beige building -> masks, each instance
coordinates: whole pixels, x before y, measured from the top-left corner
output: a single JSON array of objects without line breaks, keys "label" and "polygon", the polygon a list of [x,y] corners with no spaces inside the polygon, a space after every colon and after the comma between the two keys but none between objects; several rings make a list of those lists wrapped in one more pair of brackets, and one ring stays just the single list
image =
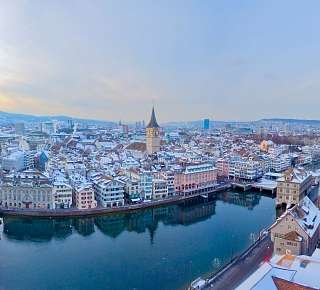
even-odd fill
[{"label": "beige building", "polygon": [[0,207],[9,208],[19,208],[42,209],[50,209],[54,208],[53,188],[49,182],[48,178],[44,175],[38,171],[34,170],[26,170],[16,175],[10,174],[3,177],[3,182],[0,186]]},{"label": "beige building", "polygon": [[127,179],[125,186],[125,192],[127,196],[128,196],[131,201],[135,202],[140,201],[140,184],[138,179],[130,178]]},{"label": "beige building", "polygon": [[312,255],[312,254],[316,248],[320,235],[320,211],[306,195],[300,203],[289,209],[271,226],[271,239],[274,244],[274,253],[278,255],[288,254],[299,255]]},{"label": "beige building", "polygon": [[263,140],[260,144],[259,146],[260,150],[264,152],[268,152],[270,147],[274,146],[273,145],[273,142],[270,140],[266,141],[268,140]]},{"label": "beige building", "polygon": [[74,193],[74,202],[75,206],[79,209],[86,209],[95,208],[97,207],[97,203],[95,199],[94,192],[93,188],[91,183],[85,183],[87,184],[82,184],[82,185],[75,188]]},{"label": "beige building", "polygon": [[160,135],[160,127],[157,122],[154,110],[154,108],[152,108],[152,112],[150,121],[146,128],[146,145],[147,153],[150,155],[160,151],[160,144],[161,140]]},{"label": "beige building", "polygon": [[276,203],[277,205],[286,204],[287,206],[296,204],[303,199],[306,194],[310,191],[313,184],[313,180],[312,175],[308,172],[304,170],[300,169],[294,169],[290,168],[285,172],[283,177],[282,177],[277,180],[277,190]]},{"label": "beige building", "polygon": [[160,199],[167,198],[168,196],[168,185],[166,180],[162,179],[153,179],[153,183],[152,184],[153,188],[152,192],[153,192],[152,198],[155,199]]},{"label": "beige building", "polygon": [[57,208],[70,208],[72,205],[72,198],[73,192],[72,187],[68,184],[62,181],[56,181],[54,182],[53,183],[53,189],[54,203],[54,207]]}]

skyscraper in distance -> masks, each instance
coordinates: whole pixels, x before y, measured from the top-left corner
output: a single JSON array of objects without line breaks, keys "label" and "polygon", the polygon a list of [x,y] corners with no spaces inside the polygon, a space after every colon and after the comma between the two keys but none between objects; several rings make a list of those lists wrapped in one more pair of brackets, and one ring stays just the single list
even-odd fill
[{"label": "skyscraper in distance", "polygon": [[17,122],[19,123],[15,123],[15,131],[17,135],[24,135],[25,131],[25,126],[23,122]]},{"label": "skyscraper in distance", "polygon": [[204,130],[208,130],[210,127],[210,120],[207,118],[203,120],[203,128]]}]

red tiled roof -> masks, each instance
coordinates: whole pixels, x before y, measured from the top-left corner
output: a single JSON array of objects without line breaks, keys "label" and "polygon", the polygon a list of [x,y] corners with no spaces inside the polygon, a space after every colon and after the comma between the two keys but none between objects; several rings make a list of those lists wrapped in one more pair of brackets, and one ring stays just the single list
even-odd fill
[{"label": "red tiled roof", "polygon": [[146,150],[146,143],[140,142],[135,142],[131,143],[128,147],[127,145],[126,149],[131,150],[135,150],[143,152],[147,151]]},{"label": "red tiled roof", "polygon": [[284,239],[294,241],[301,241],[301,237],[302,238],[296,231],[292,231],[284,235]]},{"label": "red tiled roof", "polygon": [[318,289],[306,286],[305,286],[292,282],[276,277],[273,276],[272,278],[274,283],[278,290],[318,290]]}]

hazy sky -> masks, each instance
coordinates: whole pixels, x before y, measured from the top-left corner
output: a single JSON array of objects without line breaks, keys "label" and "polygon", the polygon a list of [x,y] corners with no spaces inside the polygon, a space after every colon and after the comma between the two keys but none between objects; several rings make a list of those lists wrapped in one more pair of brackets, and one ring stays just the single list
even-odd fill
[{"label": "hazy sky", "polygon": [[141,0],[115,1],[29,0],[0,0],[0,110],[15,112],[39,114],[61,114],[110,120],[136,121],[149,118],[151,107],[155,104],[159,122],[199,119],[205,117],[223,120],[248,120],[266,117],[291,117],[320,119],[320,1],[268,0],[264,1],[172,0],[145,1]]}]

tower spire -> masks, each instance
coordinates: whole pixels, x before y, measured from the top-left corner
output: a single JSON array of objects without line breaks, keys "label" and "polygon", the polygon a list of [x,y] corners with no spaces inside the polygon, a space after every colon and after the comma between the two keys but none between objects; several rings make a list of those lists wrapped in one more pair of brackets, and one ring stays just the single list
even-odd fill
[{"label": "tower spire", "polygon": [[155,153],[160,151],[160,145],[161,141],[160,132],[160,127],[157,122],[155,114],[154,107],[152,107],[151,119],[146,128],[146,148],[149,155],[153,155]]},{"label": "tower spire", "polygon": [[148,122],[147,128],[158,128],[160,127],[157,122],[154,109],[154,105],[152,108],[151,118],[149,124]]}]

